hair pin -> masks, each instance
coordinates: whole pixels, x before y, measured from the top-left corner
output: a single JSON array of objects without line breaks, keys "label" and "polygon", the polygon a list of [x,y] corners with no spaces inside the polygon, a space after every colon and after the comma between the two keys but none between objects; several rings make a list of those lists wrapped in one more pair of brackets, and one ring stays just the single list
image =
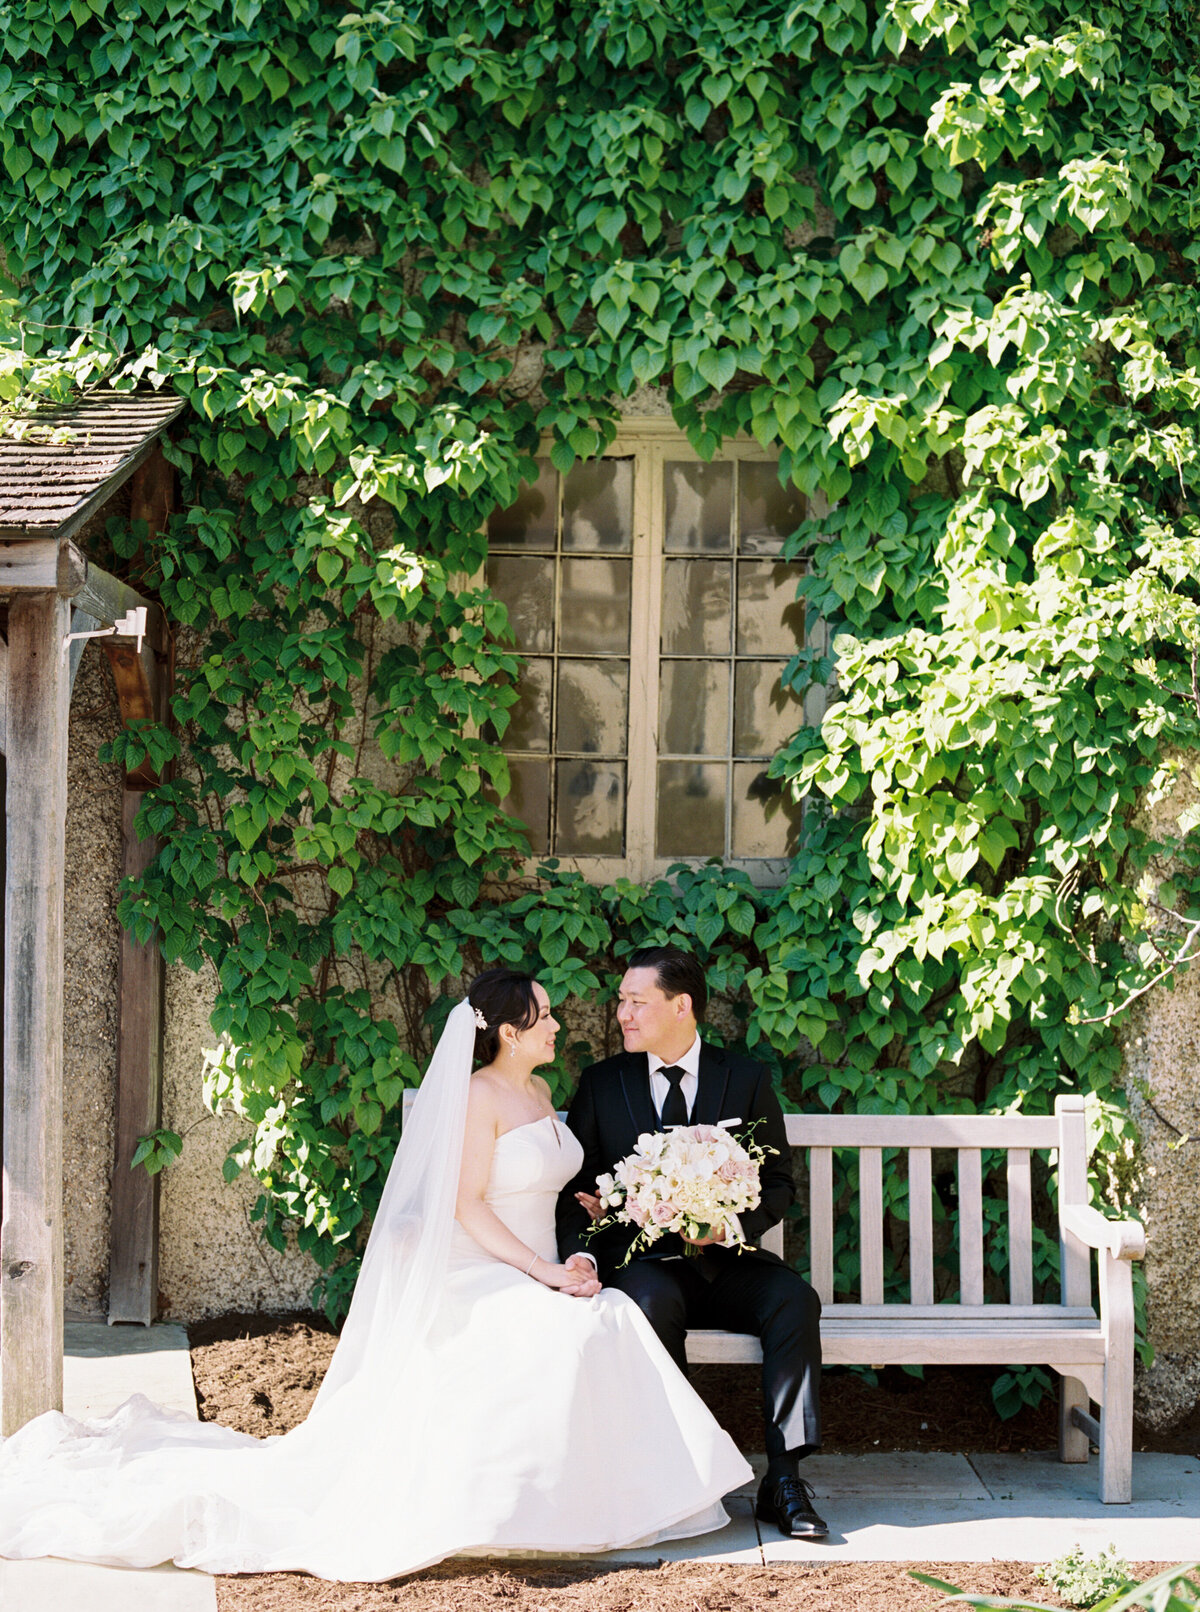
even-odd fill
[{"label": "hair pin", "polygon": [[474,1019],[478,1029],[486,1031],[488,1028],[488,1022],[486,1017],[478,1007],[473,1007]]}]

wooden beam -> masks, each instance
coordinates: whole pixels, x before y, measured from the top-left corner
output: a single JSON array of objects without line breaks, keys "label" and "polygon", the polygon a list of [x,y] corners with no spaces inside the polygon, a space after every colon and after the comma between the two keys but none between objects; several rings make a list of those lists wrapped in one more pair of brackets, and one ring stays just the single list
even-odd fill
[{"label": "wooden beam", "polygon": [[[164,978],[163,958],[156,940],[141,946],[123,928],[119,949],[116,1126],[116,1143],[112,1182],[108,1322],[151,1324],[157,1309],[159,1178],[130,1164],[139,1137],[159,1127],[161,1120]],[[133,823],[144,798],[140,789],[126,787],[123,798],[123,878],[138,877],[158,853],[159,841],[153,836],[138,841]]]},{"label": "wooden beam", "polygon": [[70,541],[34,539],[27,542],[0,542],[0,595],[18,596],[23,593],[42,593],[50,591],[72,599],[76,609],[102,627],[111,627],[129,611],[143,606],[147,609],[147,641],[159,655],[165,654],[167,641],[166,620],[160,607],[125,582],[89,562]]},{"label": "wooden beam", "polygon": [[0,1231],[0,1355],[3,1378],[2,1432],[9,1435],[39,1413],[62,1407],[63,1281],[62,1254],[62,1108],[63,880],[67,745],[67,667],[61,650],[70,608],[64,597],[16,594],[9,608],[9,690],[7,724],[7,861],[5,895],[4,1102],[3,1160],[6,1189]]},{"label": "wooden beam", "polygon": [[56,539],[36,539],[27,541],[0,542],[0,594],[50,590],[65,596],[73,596],[84,584],[88,569],[87,561],[73,543]]}]

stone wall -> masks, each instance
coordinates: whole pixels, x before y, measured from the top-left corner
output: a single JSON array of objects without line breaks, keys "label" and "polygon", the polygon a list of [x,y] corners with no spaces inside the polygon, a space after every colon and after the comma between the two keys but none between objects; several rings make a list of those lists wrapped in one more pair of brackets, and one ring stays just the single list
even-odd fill
[{"label": "stone wall", "polygon": [[[1136,1396],[1137,1413],[1153,1427],[1167,1427],[1185,1417],[1200,1400],[1200,1281],[1194,1259],[1200,1240],[1200,967],[1198,963],[1177,976],[1173,988],[1157,987],[1137,1002],[1122,1038],[1125,1084],[1140,1140],[1135,1167],[1135,1205],[1147,1228],[1147,1328],[1156,1356],[1153,1366],[1138,1373]],[[1174,787],[1148,803],[1141,827],[1156,838],[1168,838],[1176,833],[1181,812],[1197,803],[1198,796],[1191,765],[1181,763]],[[1172,873],[1172,864],[1165,860],[1149,869],[1148,892]],[[1184,936],[1164,929],[1163,941],[1176,947]]]},{"label": "stone wall", "polygon": [[230,1311],[277,1311],[309,1307],[309,1292],[318,1270],[312,1260],[294,1250],[281,1256],[264,1244],[249,1217],[258,1189],[248,1176],[226,1184],[221,1167],[229,1147],[245,1134],[245,1123],[235,1116],[212,1116],[201,1101],[203,1050],[216,1042],[208,1018],[215,993],[215,981],[207,971],[198,974],[177,965],[167,969],[162,1123],[185,1138],[182,1156],[162,1173],[158,1303],[164,1320],[190,1321]]},{"label": "stone wall", "polygon": [[110,1183],[113,1160],[119,930],[115,910],[120,879],[122,778],[119,768],[96,761],[98,748],[117,733],[120,723],[116,693],[106,657],[92,644],[84,652],[76,681],[69,728],[64,927],[64,1231],[65,1301],[68,1312],[93,1319],[104,1316],[108,1282]]}]

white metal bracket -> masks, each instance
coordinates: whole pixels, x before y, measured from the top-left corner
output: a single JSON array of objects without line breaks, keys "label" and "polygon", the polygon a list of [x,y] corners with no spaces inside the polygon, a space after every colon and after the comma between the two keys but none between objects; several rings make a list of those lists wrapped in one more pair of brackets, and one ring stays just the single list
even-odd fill
[{"label": "white metal bracket", "polygon": [[146,631],[147,607],[139,606],[128,610],[113,626],[90,631],[68,633],[62,640],[62,659],[65,664],[70,644],[75,641],[97,638],[102,636],[119,635],[136,638],[138,654],[140,653]]}]

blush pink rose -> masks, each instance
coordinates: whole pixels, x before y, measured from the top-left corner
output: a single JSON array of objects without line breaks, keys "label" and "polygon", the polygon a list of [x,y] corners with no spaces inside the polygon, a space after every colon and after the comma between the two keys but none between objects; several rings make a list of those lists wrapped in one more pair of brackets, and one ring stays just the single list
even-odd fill
[{"label": "blush pink rose", "polygon": [[740,1178],[743,1168],[734,1160],[726,1160],[718,1169],[716,1173],[718,1180],[728,1183]]},{"label": "blush pink rose", "polygon": [[668,1203],[659,1202],[654,1205],[652,1212],[652,1218],[657,1225],[666,1225],[674,1218],[675,1212],[673,1206]]}]

